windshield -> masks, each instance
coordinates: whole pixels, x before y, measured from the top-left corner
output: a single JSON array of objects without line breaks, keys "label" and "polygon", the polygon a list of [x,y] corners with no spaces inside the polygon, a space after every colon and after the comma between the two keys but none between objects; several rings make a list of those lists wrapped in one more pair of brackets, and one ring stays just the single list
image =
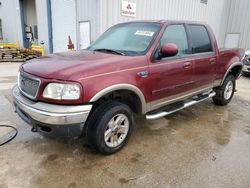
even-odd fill
[{"label": "windshield", "polygon": [[87,48],[88,50],[99,51],[106,53],[115,52],[116,54],[121,53],[119,54],[132,55],[138,55],[145,54],[151,43],[161,27],[161,24],[157,23],[123,23],[125,24],[120,24],[113,27],[112,27],[103,34],[91,45]]}]

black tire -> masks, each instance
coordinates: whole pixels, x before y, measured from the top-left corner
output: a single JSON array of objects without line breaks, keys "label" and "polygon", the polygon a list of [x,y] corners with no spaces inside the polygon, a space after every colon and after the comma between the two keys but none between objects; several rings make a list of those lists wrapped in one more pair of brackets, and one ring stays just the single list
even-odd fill
[{"label": "black tire", "polygon": [[[224,82],[221,87],[214,88],[214,90],[216,93],[216,94],[213,98],[214,103],[217,105],[224,106],[222,105],[227,105],[231,100],[234,94],[235,90],[236,83],[235,82],[235,77],[233,75],[229,74],[224,81]],[[231,94],[230,97],[226,98],[224,94],[226,89],[226,87],[229,83],[230,82],[231,82],[233,86],[233,88],[231,89],[233,89]]]},{"label": "black tire", "polygon": [[[133,113],[129,107],[129,106],[120,102],[114,101],[111,101],[104,103],[99,106],[95,110],[91,115],[89,120],[87,124],[87,138],[90,145],[99,152],[106,155],[112,154],[118,151],[127,143],[130,136],[132,132],[134,123]],[[128,131],[126,135],[125,137],[124,135],[123,141],[118,145],[114,147],[111,147],[107,145],[104,134],[107,129],[109,129],[108,123],[110,122],[112,118],[114,118],[121,114],[127,117],[126,122],[129,122]],[[117,141],[121,138],[116,137]],[[115,134],[119,135],[119,132]],[[118,132],[117,129],[116,132]],[[113,135],[113,130],[112,133]]]}]

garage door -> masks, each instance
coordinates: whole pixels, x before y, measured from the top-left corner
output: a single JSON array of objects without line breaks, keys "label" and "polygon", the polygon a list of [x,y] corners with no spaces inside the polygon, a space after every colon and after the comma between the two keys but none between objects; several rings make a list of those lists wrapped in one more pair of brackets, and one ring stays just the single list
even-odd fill
[{"label": "garage door", "polygon": [[51,3],[52,24],[53,42],[53,53],[58,52],[67,51],[68,37],[69,35],[71,38],[76,48],[76,9],[75,0],[52,0]]}]

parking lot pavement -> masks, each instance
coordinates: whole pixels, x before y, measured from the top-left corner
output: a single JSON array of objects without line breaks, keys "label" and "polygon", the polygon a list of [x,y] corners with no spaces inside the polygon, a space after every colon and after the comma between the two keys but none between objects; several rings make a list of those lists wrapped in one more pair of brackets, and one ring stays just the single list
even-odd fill
[{"label": "parking lot pavement", "polygon": [[[233,100],[228,106],[222,107],[215,106],[210,99],[205,102],[183,110],[172,115],[155,121],[147,121],[142,118],[138,118],[135,130],[127,146],[119,152],[110,156],[102,156],[93,152],[83,140],[69,140],[49,139],[37,133],[31,133],[29,126],[19,119],[13,111],[11,103],[11,88],[15,82],[19,64],[0,64],[0,124],[10,124],[18,128],[19,134],[14,140],[0,148],[0,188],[15,187],[119,187],[225,187],[250,187],[250,118],[249,114],[250,106],[250,78],[241,78],[237,83],[237,92]],[[5,131],[0,128],[0,132]]]}]

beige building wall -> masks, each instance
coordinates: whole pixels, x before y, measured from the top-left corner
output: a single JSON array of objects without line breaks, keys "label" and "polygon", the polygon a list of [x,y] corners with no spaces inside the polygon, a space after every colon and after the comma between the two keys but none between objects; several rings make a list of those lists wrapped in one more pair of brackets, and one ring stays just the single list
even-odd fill
[{"label": "beige building wall", "polygon": [[121,4],[122,0],[101,0],[100,19],[100,32],[104,31],[111,26],[117,23],[145,19],[167,19],[188,20],[203,21],[208,23],[212,28],[218,40],[219,47],[224,47],[224,36],[226,29],[226,24],[228,4],[228,0],[208,0],[208,4],[201,3],[201,0],[127,0],[130,2],[135,2],[137,7],[136,14],[137,14],[135,18],[127,17],[121,15]]},{"label": "beige building wall", "polygon": [[226,37],[228,33],[229,34],[239,34],[238,47],[243,48],[246,50],[250,50],[250,17],[249,13],[250,7],[250,0],[228,0],[228,4],[230,4],[230,6],[228,10],[228,19],[226,33]]},{"label": "beige building wall", "polygon": [[21,22],[20,15],[20,9],[19,0],[1,0],[0,13],[0,18],[2,21],[2,27],[3,37],[4,41],[11,42],[19,42],[21,46],[22,44],[23,46],[23,39]]}]

